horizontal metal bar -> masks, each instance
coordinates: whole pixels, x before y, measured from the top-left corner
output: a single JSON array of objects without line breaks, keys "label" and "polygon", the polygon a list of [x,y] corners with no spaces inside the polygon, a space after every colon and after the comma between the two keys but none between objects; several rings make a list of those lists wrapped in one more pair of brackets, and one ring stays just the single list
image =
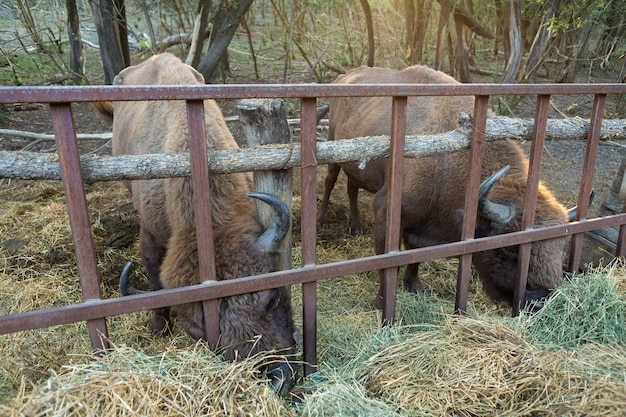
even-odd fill
[{"label": "horizontal metal bar", "polygon": [[429,260],[457,256],[496,248],[582,233],[591,230],[626,224],[626,213],[600,218],[495,236],[452,243],[326,264],[212,283],[104,300],[92,300],[79,304],[0,317],[0,335],[23,330],[40,328],[69,323],[125,314],[138,311],[229,296],[300,283],[307,283],[335,277],[367,272],[383,268],[389,268]]},{"label": "horizontal metal bar", "polygon": [[0,87],[0,103],[42,103],[65,102],[118,101],[164,100],[173,99],[190,100],[211,98],[216,99],[273,98],[387,96],[449,96],[472,95],[519,95],[554,94],[626,94],[626,84],[607,83],[605,84],[428,84],[355,84],[349,85],[327,84],[249,84],[174,86],[52,86]]}]

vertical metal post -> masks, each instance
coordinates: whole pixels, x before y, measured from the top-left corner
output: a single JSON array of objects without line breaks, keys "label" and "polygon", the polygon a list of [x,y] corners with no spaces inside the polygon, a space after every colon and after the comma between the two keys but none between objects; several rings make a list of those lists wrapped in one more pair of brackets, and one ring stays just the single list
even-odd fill
[{"label": "vertical metal post", "polygon": [[[91,231],[79,153],[70,103],[51,103],[50,108],[64,189],[81,288],[83,298],[85,301],[101,299],[100,284],[97,268],[97,264]],[[104,318],[87,321],[92,348],[96,350],[105,350],[109,348],[106,320]]]},{"label": "vertical metal post", "polygon": [[[590,128],[588,136],[583,168],[582,172],[581,183],[578,199],[576,220],[586,219],[588,211],[589,199],[592,189],[593,176],[595,169],[596,158],[598,152],[602,121],[606,102],[606,94],[595,94],[593,103]],[[580,264],[584,234],[577,234],[572,237],[568,269],[572,272],[577,272]]]},{"label": "vertical metal post", "polygon": [[[521,227],[521,230],[525,230],[532,229],[534,224],[536,201],[537,201],[541,162],[544,147],[548,113],[550,102],[550,95],[539,95],[537,99],[535,120],[532,144],[529,161],[529,171],[527,181],[525,201]],[[531,243],[526,243],[519,246],[518,260],[513,299],[512,315],[517,317],[524,303],[531,249]]]},{"label": "vertical metal post", "polygon": [[[475,234],[477,211],[478,195],[481,179],[483,149],[485,145],[484,139],[488,112],[488,108],[489,96],[481,96],[475,96],[474,117],[474,123],[472,131],[472,140],[470,145],[469,168],[469,174],[465,202],[463,224],[461,234],[461,240],[466,240],[473,239]],[[455,305],[455,312],[458,314],[465,314],[467,307],[467,302],[471,272],[472,253],[459,256],[459,265]]]},{"label": "vertical metal post", "polygon": [[[194,212],[196,228],[197,248],[200,281],[204,282],[216,280],[216,275],[214,257],[214,247],[211,218],[209,173],[207,161],[207,146],[204,116],[204,105],[202,100],[190,100],[186,101],[189,131],[189,143],[191,162]],[[217,346],[220,331],[219,324],[219,299],[203,301],[203,307],[205,331],[205,338],[208,344],[213,348]]]},{"label": "vertical metal post", "polygon": [[[317,169],[316,146],[316,98],[311,97],[301,99],[301,162],[302,166],[301,175],[301,224],[302,258],[303,266],[311,266],[316,264],[316,210],[317,200],[316,183]],[[306,376],[316,371],[317,366],[316,337],[317,326],[316,315],[316,307],[317,289],[316,282],[302,284],[303,331],[304,337],[303,345],[304,375]]]},{"label": "vertical metal post", "polygon": [[[407,96],[394,97],[392,99],[392,113],[388,183],[387,206],[385,234],[385,253],[399,250],[400,240],[401,210],[402,204],[404,153],[406,129],[406,116]],[[395,308],[398,267],[383,269],[382,286],[382,294],[383,300],[382,319],[383,325],[393,325],[395,318]]]}]

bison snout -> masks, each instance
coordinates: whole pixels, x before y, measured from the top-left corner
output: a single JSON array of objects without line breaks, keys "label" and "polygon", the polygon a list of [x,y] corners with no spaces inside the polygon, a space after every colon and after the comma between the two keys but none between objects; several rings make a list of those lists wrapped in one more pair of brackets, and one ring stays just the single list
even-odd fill
[{"label": "bison snout", "polygon": [[525,295],[525,307],[528,311],[532,313],[536,313],[544,307],[546,299],[549,295],[551,291],[544,289],[533,291],[527,291]]},{"label": "bison snout", "polygon": [[293,387],[297,379],[299,366],[294,363],[285,362],[283,363],[279,363],[268,366],[267,375],[273,388],[277,394],[284,397]]}]

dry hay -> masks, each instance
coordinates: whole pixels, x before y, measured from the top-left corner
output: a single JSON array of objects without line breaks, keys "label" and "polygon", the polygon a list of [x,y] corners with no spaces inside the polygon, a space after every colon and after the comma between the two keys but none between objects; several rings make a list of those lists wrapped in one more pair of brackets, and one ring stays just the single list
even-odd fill
[{"label": "dry hay", "polygon": [[[620,415],[626,405],[626,388],[623,383],[626,372],[626,352],[622,346],[589,346],[579,352],[553,352],[541,349],[527,342],[512,328],[496,321],[465,318],[449,318],[441,329],[420,334],[402,343],[386,348],[366,361],[359,375],[359,380],[367,389],[370,396],[383,398],[403,408],[408,415],[507,416]],[[602,360],[602,369],[591,364],[597,360]]]},{"label": "dry hay", "polygon": [[161,354],[152,356],[128,347],[116,347],[111,353],[96,361],[64,367],[37,390],[28,394],[25,383],[21,386],[16,399],[6,412],[16,416],[98,416],[258,416],[286,416],[293,415],[282,399],[273,393],[270,385],[258,375],[259,358],[236,363],[225,363],[209,351],[205,344],[199,343],[187,349],[168,349]]},{"label": "dry hay", "polygon": [[[85,325],[81,323],[0,336],[0,415],[58,415],[62,414],[99,415],[131,415],[291,415],[314,416],[357,415],[369,416],[430,415],[621,415],[626,405],[626,365],[624,311],[626,268],[620,263],[573,280],[558,290],[539,314],[510,319],[510,308],[489,302],[476,278],[471,281],[467,318],[453,317],[457,261],[441,260],[423,263],[420,270],[428,295],[406,294],[398,283],[397,326],[380,329],[381,315],[370,305],[378,288],[376,272],[330,279],[318,283],[318,372],[297,385],[301,403],[278,399],[256,372],[257,361],[229,364],[195,344],[176,326],[172,339],[155,338],[147,329],[148,311],[107,319],[110,339],[116,350],[102,358],[93,358]],[[0,244],[17,240],[24,244],[0,248],[0,315],[75,303],[81,298],[62,189],[58,182],[15,183],[0,188]],[[120,184],[99,184],[90,188],[87,195],[104,298],[117,296],[116,281],[125,260],[139,262],[136,214],[130,209],[128,194]],[[371,233],[347,236],[345,205],[335,204],[334,222],[319,230],[318,262],[326,263],[373,254]],[[293,261],[297,267],[301,259],[298,245],[298,198],[296,194]],[[301,329],[300,287],[293,286],[295,321]],[[146,281],[140,268],[135,268],[134,279]],[[368,211],[364,209],[366,228],[372,227]]]}]

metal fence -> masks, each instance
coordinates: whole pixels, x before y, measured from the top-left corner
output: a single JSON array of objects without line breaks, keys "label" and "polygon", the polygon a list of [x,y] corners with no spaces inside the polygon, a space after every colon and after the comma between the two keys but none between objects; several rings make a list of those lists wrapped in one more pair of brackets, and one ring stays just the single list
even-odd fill
[{"label": "metal fence", "polygon": [[[218,298],[294,284],[302,284],[303,328],[303,359],[306,364],[305,373],[313,371],[316,364],[316,281],[380,269],[384,270],[383,287],[383,324],[393,324],[398,266],[444,257],[459,257],[456,310],[461,312],[466,310],[472,253],[519,244],[519,263],[513,314],[517,314],[525,290],[531,242],[571,235],[569,270],[579,270],[584,231],[619,226],[616,256],[625,256],[626,213],[587,220],[587,211],[607,94],[626,94],[626,84],[552,84],[530,85],[457,84],[453,85],[212,85],[175,87],[134,86],[70,87],[0,87],[0,103],[49,103],[75,250],[76,259],[84,301],[78,304],[0,317],[0,334],[83,321],[87,322],[93,349],[108,349],[106,317],[191,302],[204,302],[207,340],[211,343],[219,337]],[[301,105],[301,141],[300,146],[302,267],[273,273],[112,299],[102,299],[88,213],[71,103],[75,102],[143,100],[185,100],[187,104],[194,197],[200,201],[208,201],[207,149],[203,134],[202,102],[204,98],[223,99],[264,98],[299,98]],[[316,110],[318,99],[338,96],[391,96],[393,105],[391,139],[389,152],[390,182],[387,205],[386,254],[320,265],[316,265],[316,181],[319,168],[316,153]],[[475,96],[474,123],[471,137],[470,166],[461,241],[399,252],[400,232],[400,209],[404,152],[407,96],[444,96]],[[478,193],[489,97],[503,95],[531,95],[537,97],[527,190],[521,231],[487,238],[474,239]],[[594,96],[581,182],[578,197],[577,222],[537,229],[532,227],[550,97],[562,94],[589,94]],[[212,233],[208,225],[198,222],[198,250],[211,256],[199,258],[202,281],[210,281]],[[210,215],[207,205],[198,204],[196,209],[206,210],[197,219]]]}]

